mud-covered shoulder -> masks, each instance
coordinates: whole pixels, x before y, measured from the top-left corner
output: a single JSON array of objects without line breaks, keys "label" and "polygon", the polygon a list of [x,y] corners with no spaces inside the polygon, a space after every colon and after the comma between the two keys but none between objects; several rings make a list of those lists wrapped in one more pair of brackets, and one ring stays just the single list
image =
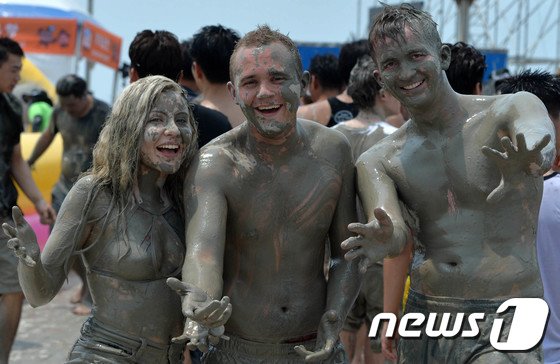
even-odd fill
[{"label": "mud-covered shoulder", "polygon": [[332,153],[345,157],[347,153],[351,158],[351,149],[348,140],[342,132],[324,126],[316,122],[303,119],[298,119],[299,124],[309,137],[312,148],[318,153],[325,153],[328,155]]},{"label": "mud-covered shoulder", "polygon": [[69,215],[87,215],[89,220],[95,219],[105,215],[110,204],[112,195],[107,187],[100,186],[97,180],[92,175],[87,175],[77,180],[65,198],[56,221],[66,218]]},{"label": "mud-covered shoulder", "polygon": [[356,166],[366,163],[369,164],[374,163],[383,164],[394,156],[402,147],[408,135],[410,135],[411,122],[407,121],[404,125],[374,144],[373,146],[359,156],[356,162]]}]

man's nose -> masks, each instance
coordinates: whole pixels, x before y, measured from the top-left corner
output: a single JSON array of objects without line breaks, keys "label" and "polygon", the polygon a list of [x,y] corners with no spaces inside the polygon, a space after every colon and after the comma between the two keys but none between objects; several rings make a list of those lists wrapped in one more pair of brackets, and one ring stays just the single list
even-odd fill
[{"label": "man's nose", "polygon": [[262,82],[259,87],[258,91],[257,98],[265,98],[273,95],[273,94],[270,88],[270,84],[267,82]]},{"label": "man's nose", "polygon": [[402,80],[406,80],[413,76],[416,72],[416,66],[414,63],[410,62],[404,62],[401,64],[401,68],[400,77]]}]

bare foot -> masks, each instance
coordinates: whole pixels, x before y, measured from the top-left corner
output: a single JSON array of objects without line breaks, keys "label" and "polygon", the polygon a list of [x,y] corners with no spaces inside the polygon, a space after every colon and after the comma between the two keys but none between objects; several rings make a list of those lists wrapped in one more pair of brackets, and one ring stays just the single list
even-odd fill
[{"label": "bare foot", "polygon": [[72,313],[79,316],[86,316],[90,315],[91,311],[91,308],[81,303],[77,303],[72,310]]}]

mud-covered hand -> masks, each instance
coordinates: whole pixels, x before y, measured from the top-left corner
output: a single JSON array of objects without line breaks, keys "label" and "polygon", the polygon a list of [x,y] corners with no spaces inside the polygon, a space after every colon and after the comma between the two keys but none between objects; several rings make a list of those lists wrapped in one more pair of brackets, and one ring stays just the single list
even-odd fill
[{"label": "mud-covered hand", "polygon": [[349,261],[360,257],[359,267],[361,274],[365,273],[368,267],[386,257],[387,253],[387,248],[386,244],[392,239],[394,229],[392,221],[386,212],[381,208],[375,208],[374,213],[375,219],[367,224],[353,223],[348,226],[349,231],[359,235],[346,239],[341,245],[342,249],[347,250],[345,254],[345,259]]},{"label": "mud-covered hand", "polygon": [[304,357],[306,362],[320,362],[328,359],[332,355],[339,338],[339,334],[342,328],[342,322],[338,314],[334,310],[330,310],[323,314],[318,331],[315,351],[309,351],[302,345],[295,346],[294,349],[300,356]]},{"label": "mud-covered hand", "polygon": [[501,173],[501,180],[499,184],[487,197],[487,202],[492,203],[499,201],[509,192],[519,188],[520,181],[527,175],[538,177],[544,172],[541,166],[543,158],[541,152],[546,145],[550,142],[551,136],[547,134],[540,141],[536,143],[533,149],[528,149],[525,138],[523,134],[516,134],[517,147],[514,146],[510,138],[505,136],[499,140],[505,152],[498,151],[487,146],[482,146],[482,151],[484,155],[496,163]]},{"label": "mud-covered hand", "polygon": [[36,263],[40,258],[40,250],[35,233],[28,223],[26,222],[20,209],[16,205],[12,209],[12,216],[14,223],[14,227],[7,223],[2,224],[2,228],[5,234],[10,238],[7,243],[9,249],[11,249],[18,258],[26,265],[30,267],[35,267]]},{"label": "mud-covered hand", "polygon": [[187,342],[187,348],[192,351],[198,349],[203,352],[207,352],[209,345],[217,345],[220,339],[229,340],[228,336],[224,335],[225,330],[224,326],[221,326],[213,328],[209,328],[186,317],[184,330],[181,336],[172,338],[172,342],[177,343],[183,343]]},{"label": "mud-covered hand", "polygon": [[198,347],[202,351],[206,351],[209,343],[216,345],[220,338],[228,339],[224,334],[225,330],[224,326],[231,315],[232,309],[229,297],[225,296],[220,300],[214,300],[209,297],[206,292],[195,286],[181,281],[172,277],[167,279],[168,286],[174,290],[182,297],[183,303],[183,313],[186,318],[184,331],[182,335],[173,339],[174,342],[184,342],[189,341],[189,349],[194,350]]}]

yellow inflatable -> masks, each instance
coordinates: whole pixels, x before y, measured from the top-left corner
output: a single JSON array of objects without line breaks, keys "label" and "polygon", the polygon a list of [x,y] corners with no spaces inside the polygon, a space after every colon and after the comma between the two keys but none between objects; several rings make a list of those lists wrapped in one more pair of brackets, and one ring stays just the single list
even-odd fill
[{"label": "yellow inflatable", "polygon": [[[62,150],[63,146],[61,135],[57,133],[55,138],[49,147],[36,162],[32,169],[32,175],[41,193],[49,203],[51,199],[51,191],[54,185],[58,181],[60,174]],[[20,142],[24,159],[28,159],[41,133],[22,132]],[[28,199],[18,187],[19,198],[18,203],[25,215],[31,215],[36,213],[33,203]]]},{"label": "yellow inflatable", "polygon": [[40,69],[35,66],[29,59],[23,58],[22,64],[21,79],[21,83],[31,82],[36,84],[47,92],[48,95],[55,104],[58,102],[58,98],[55,87],[43,73]]}]

